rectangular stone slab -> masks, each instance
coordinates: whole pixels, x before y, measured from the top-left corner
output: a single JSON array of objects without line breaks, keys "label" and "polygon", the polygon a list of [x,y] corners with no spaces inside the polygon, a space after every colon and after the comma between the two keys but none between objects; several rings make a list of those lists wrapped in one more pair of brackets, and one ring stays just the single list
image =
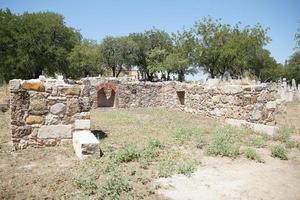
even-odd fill
[{"label": "rectangular stone slab", "polygon": [[55,138],[71,138],[72,136],[72,125],[42,125],[38,132],[38,138],[44,139]]},{"label": "rectangular stone slab", "polygon": [[88,119],[77,119],[79,120],[75,120],[75,130],[90,130],[90,120]]},{"label": "rectangular stone slab", "polygon": [[84,159],[92,155],[100,155],[100,151],[99,142],[98,140],[91,131],[87,130],[83,130],[79,131],[75,131],[73,134],[73,145],[75,152],[79,159]]}]

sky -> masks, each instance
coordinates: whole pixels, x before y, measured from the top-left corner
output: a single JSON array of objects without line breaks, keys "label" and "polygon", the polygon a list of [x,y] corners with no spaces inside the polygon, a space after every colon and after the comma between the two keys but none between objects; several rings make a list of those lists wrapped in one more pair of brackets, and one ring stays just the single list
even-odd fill
[{"label": "sky", "polygon": [[239,22],[244,26],[248,25],[252,26],[259,23],[264,27],[270,27],[268,34],[273,40],[266,47],[277,61],[283,64],[287,58],[293,53],[295,45],[294,37],[300,27],[300,0],[197,0],[150,0],[146,1],[140,0],[49,0],[0,0],[0,8],[9,8],[13,13],[20,14],[24,12],[52,11],[64,15],[66,24],[79,30],[85,38],[96,40],[99,42],[106,36],[119,36],[128,34],[134,32],[141,32],[155,27],[169,32],[175,32],[184,28],[188,29],[194,26],[195,21],[200,20],[206,16],[210,16],[215,19],[220,17],[223,22],[233,25]]}]

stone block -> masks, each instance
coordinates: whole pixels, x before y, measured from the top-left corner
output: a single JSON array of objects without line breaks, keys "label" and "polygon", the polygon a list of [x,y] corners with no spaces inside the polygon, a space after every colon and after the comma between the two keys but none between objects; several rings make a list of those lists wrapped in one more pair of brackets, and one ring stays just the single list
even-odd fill
[{"label": "stone block", "polygon": [[34,79],[30,80],[26,80],[22,83],[21,87],[26,90],[32,90],[36,91],[43,92],[45,91],[45,87],[41,81],[37,79]]},{"label": "stone block", "polygon": [[273,135],[278,132],[279,128],[275,126],[265,125],[263,124],[251,123],[244,120],[230,119],[226,119],[225,122],[226,123],[233,126],[249,128],[256,132],[262,133],[270,135]]},{"label": "stone block", "polygon": [[9,81],[9,86],[11,91],[18,91],[20,88],[21,82],[22,81],[18,79],[14,79]]},{"label": "stone block", "polygon": [[44,139],[59,138],[71,138],[72,136],[71,132],[72,130],[72,125],[42,125],[38,132],[38,138]]},{"label": "stone block", "polygon": [[91,131],[85,130],[81,131],[75,131],[73,135],[73,145],[75,152],[79,159],[84,159],[88,157],[93,155],[100,156],[100,151],[99,142],[92,132]]},{"label": "stone block", "polygon": [[90,130],[90,120],[88,119],[83,119],[79,120],[75,120],[75,130]]},{"label": "stone block", "polygon": [[70,87],[64,87],[60,89],[60,92],[65,94],[66,95],[75,95],[79,96],[81,92],[81,88],[78,86],[72,86]]},{"label": "stone block", "polygon": [[273,135],[279,131],[279,128],[275,126],[271,126],[262,124],[259,124],[251,123],[251,128],[256,132],[260,132],[265,133],[269,135]]},{"label": "stone block", "polygon": [[30,115],[26,118],[25,122],[26,120],[26,124],[32,125],[33,124],[42,124],[44,122],[44,118],[41,116]]},{"label": "stone block", "polygon": [[66,110],[66,105],[62,103],[58,103],[54,104],[52,107],[51,105],[50,111],[51,113],[56,115],[59,114],[64,114]]},{"label": "stone block", "polygon": [[223,92],[226,94],[236,94],[242,92],[243,92],[243,88],[241,86],[237,85],[228,85],[224,87],[223,88]]}]

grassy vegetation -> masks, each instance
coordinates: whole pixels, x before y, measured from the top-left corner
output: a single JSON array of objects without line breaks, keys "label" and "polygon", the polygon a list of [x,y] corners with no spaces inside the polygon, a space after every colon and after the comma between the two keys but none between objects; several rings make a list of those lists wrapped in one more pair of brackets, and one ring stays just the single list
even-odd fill
[{"label": "grassy vegetation", "polygon": [[216,156],[218,155],[231,157],[235,157],[239,155],[239,150],[240,146],[237,144],[238,136],[238,132],[239,130],[235,128],[228,126],[224,126],[226,127],[220,127],[215,129],[213,133],[213,136],[211,141],[208,145],[207,151],[208,155],[212,155]]},{"label": "grassy vegetation", "polygon": [[[9,147],[10,136],[8,131],[9,117],[8,112],[0,121],[1,138],[0,151],[1,155],[0,167],[6,166],[0,173],[0,177],[9,181],[0,181],[0,199],[18,199],[22,198],[37,199],[44,197],[60,199],[160,199],[155,190],[154,180],[160,177],[169,177],[176,174],[181,174],[189,176],[195,171],[206,153],[211,156],[225,156],[234,158],[241,156],[259,162],[264,162],[262,157],[258,153],[256,148],[268,148],[273,145],[279,143],[289,148],[298,147],[298,143],[282,130],[279,135],[273,138],[245,130],[223,125],[214,120],[192,115],[188,113],[158,109],[148,108],[144,109],[120,110],[97,110],[92,113],[92,127],[105,133],[100,142],[103,153],[102,158],[93,158],[80,162],[75,157],[71,145],[52,148],[36,149],[29,149],[11,154]],[[282,148],[274,147],[271,155],[282,158],[287,154]]]},{"label": "grassy vegetation", "polygon": [[280,145],[275,145],[271,147],[272,156],[275,157],[277,157],[281,159],[282,160],[288,160],[288,154],[287,156],[288,152],[287,150],[284,146]]},{"label": "grassy vegetation", "polygon": [[246,157],[251,160],[254,160],[258,162],[263,163],[264,161],[254,148],[247,148],[245,152]]}]

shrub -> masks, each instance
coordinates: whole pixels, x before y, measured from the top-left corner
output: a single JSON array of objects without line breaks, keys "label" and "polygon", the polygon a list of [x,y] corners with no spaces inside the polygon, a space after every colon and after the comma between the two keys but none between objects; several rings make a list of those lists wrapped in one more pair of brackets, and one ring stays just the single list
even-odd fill
[{"label": "shrub", "polygon": [[256,151],[254,148],[247,148],[245,152],[246,157],[251,160],[256,160],[258,162],[263,163],[264,161]]},{"label": "shrub", "polygon": [[232,157],[236,157],[239,153],[239,146],[235,144],[236,140],[237,133],[237,129],[227,126],[219,128],[218,128],[214,131],[212,140],[209,144],[207,150],[208,155],[218,156],[217,155]]},{"label": "shrub", "polygon": [[273,157],[277,157],[281,159],[282,160],[288,160],[288,158],[287,153],[288,153],[285,147],[281,145],[276,145],[271,148],[271,152]]},{"label": "shrub", "polygon": [[116,159],[120,162],[129,162],[138,159],[140,156],[140,152],[137,147],[137,146],[131,143],[130,144],[126,144],[123,148],[118,151],[116,155]]}]

